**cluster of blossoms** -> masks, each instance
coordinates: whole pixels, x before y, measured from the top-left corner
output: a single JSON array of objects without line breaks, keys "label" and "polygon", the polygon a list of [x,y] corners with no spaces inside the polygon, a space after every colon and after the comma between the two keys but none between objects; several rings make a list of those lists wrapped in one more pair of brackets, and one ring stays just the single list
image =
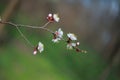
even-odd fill
[{"label": "cluster of blossoms", "polygon": [[[87,52],[78,48],[78,46],[81,44],[78,42],[74,42],[78,40],[77,39],[76,35],[72,33],[68,33],[67,35],[68,39],[67,40],[63,39],[63,32],[60,27],[58,30],[52,33],[53,35],[53,39],[51,40],[55,43],[57,43],[61,40],[63,40],[67,43],[67,47],[66,45],[67,49],[71,50],[74,49],[78,52],[82,52],[87,53]],[[47,18],[48,22],[59,22],[60,19],[57,14],[48,14]],[[35,56],[38,51],[41,53],[44,49],[44,46],[40,41],[37,46],[35,48],[33,53]]]},{"label": "cluster of blossoms", "polygon": [[[88,53],[87,52],[87,51],[82,50],[77,47],[80,45],[80,42],[77,42],[77,38],[75,34],[71,33],[69,33],[65,36],[67,36],[67,39],[64,39],[63,36],[64,33],[60,27],[57,31],[54,31],[56,32],[49,30],[51,29],[49,29],[45,27],[49,24],[47,23],[58,22],[59,22],[60,18],[59,19],[58,14],[48,14],[47,18],[48,22],[43,26],[41,27],[25,25],[17,24],[10,22],[3,22],[1,18],[0,19],[0,23],[4,24],[8,24],[16,27],[16,28],[23,38],[33,47],[33,46],[30,42],[24,35],[19,28],[19,26],[33,28],[43,29],[49,31],[51,34],[52,32],[53,37],[52,41],[55,43],[57,43],[62,40],[66,42],[67,43],[66,47],[68,47],[66,48],[70,50],[74,49],[78,52]],[[33,55],[34,54],[35,56],[38,52],[42,53],[40,52],[44,51],[44,44],[41,42],[40,41],[37,45],[37,46],[34,47]]]}]

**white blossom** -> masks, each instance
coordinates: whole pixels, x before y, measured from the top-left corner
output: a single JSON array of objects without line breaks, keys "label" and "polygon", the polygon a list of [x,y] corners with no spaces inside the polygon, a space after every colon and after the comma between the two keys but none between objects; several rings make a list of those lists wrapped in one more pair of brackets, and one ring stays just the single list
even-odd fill
[{"label": "white blossom", "polygon": [[53,17],[56,22],[59,22],[60,18],[59,19],[58,14],[53,14]]},{"label": "white blossom", "polygon": [[67,49],[71,49],[70,50],[74,48],[69,44],[67,44]]},{"label": "white blossom", "polygon": [[69,33],[67,34],[68,38],[70,38],[72,40],[77,40],[77,38],[73,33]]},{"label": "white blossom", "polygon": [[75,47],[76,45],[76,43],[71,43],[71,46]]},{"label": "white blossom", "polygon": [[58,22],[59,22],[60,18],[59,19],[58,14],[53,14],[49,13],[47,17],[48,21],[51,22],[55,22],[53,21]]},{"label": "white blossom", "polygon": [[58,40],[61,40],[63,36],[63,32],[60,27],[57,32],[56,30],[54,34],[56,34],[53,36],[56,38],[51,40],[56,43],[60,41]]},{"label": "white blossom", "polygon": [[53,39],[51,40],[55,43],[56,43],[60,42],[58,41],[62,39],[58,38],[55,38],[57,39]]},{"label": "white blossom", "polygon": [[44,46],[40,41],[38,44],[37,50],[38,49],[40,53],[44,50]]},{"label": "white blossom", "polygon": [[55,32],[55,33],[58,38],[62,38],[63,34],[63,30],[62,32],[61,28],[59,28],[58,31]]},{"label": "white blossom", "polygon": [[74,46],[75,48],[76,44],[77,43],[71,43],[67,44],[67,49],[73,49]]}]

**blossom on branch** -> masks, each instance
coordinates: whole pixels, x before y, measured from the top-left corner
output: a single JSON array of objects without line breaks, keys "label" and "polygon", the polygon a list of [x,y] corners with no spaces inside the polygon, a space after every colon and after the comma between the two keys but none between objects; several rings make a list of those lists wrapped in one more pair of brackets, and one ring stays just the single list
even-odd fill
[{"label": "blossom on branch", "polygon": [[78,42],[72,42],[77,40],[77,37],[74,35],[76,34],[70,33],[67,34],[68,40],[66,41],[67,43],[67,49],[72,50],[70,49],[74,49],[78,52],[81,52],[81,50],[77,47],[81,44]]},{"label": "blossom on branch", "polygon": [[53,32],[54,37],[55,38],[51,40],[56,43],[57,41],[58,43],[60,39],[61,40],[63,36],[63,32],[60,27],[57,32],[56,30],[54,34]]},{"label": "blossom on branch", "polygon": [[76,44],[77,43],[68,43],[67,45],[67,49],[71,50],[71,48],[72,50],[74,46],[75,48]]},{"label": "blossom on branch", "polygon": [[50,14],[52,13],[48,14],[47,19],[49,22],[55,22],[53,21],[58,22],[59,22],[60,18],[59,19],[58,14]]},{"label": "blossom on branch", "polygon": [[55,33],[58,38],[62,38],[63,36],[63,32],[60,27],[57,32],[56,30]]},{"label": "blossom on branch", "polygon": [[74,43],[68,43],[67,45],[67,49],[71,49],[70,50],[77,47],[77,45],[78,47],[80,43],[78,42]]},{"label": "blossom on branch", "polygon": [[68,33],[67,35],[69,39],[75,41],[73,40],[77,40],[77,39],[76,35],[72,33]]},{"label": "blossom on branch", "polygon": [[59,22],[60,18],[59,19],[58,14],[53,14],[53,19],[57,22]]},{"label": "blossom on branch", "polygon": [[54,38],[56,39],[52,39],[52,41],[55,43],[57,43],[62,39],[58,38]]},{"label": "blossom on branch", "polygon": [[36,47],[34,48],[33,55],[36,55],[38,51],[37,47],[39,46]]},{"label": "blossom on branch", "polygon": [[[71,33],[69,33],[65,36],[67,36],[67,39],[64,39],[63,36],[63,32],[60,27],[56,32],[55,30],[55,32],[45,26],[49,25],[48,24],[48,23],[53,22],[59,22],[60,18],[59,19],[58,14],[50,14],[52,13],[48,14],[47,19],[48,21],[45,25],[40,27],[41,26],[34,26],[19,24],[17,24],[10,21],[8,22],[2,21],[1,16],[0,19],[0,23],[3,24],[8,24],[16,27],[16,28],[21,35],[28,43],[28,45],[29,43],[32,48],[33,46],[31,43],[22,32],[19,27],[26,27],[40,29],[45,30],[51,33],[52,35],[53,33],[53,37],[52,41],[55,43],[60,42],[58,41],[62,40],[67,43],[67,49],[71,49],[69,50],[73,49],[77,51],[78,52],[87,53],[87,51],[79,49],[79,47],[77,47],[81,44],[78,42],[77,43],[77,38],[75,34]],[[35,46],[33,53],[33,55],[36,55],[39,51],[40,53],[44,51],[44,45],[40,42],[36,45],[38,46]]]},{"label": "blossom on branch", "polygon": [[40,42],[38,44],[34,49],[33,54],[36,55],[39,50],[40,54],[44,49],[44,45]]},{"label": "blossom on branch", "polygon": [[40,53],[44,50],[44,46],[40,41],[38,44],[38,49]]}]

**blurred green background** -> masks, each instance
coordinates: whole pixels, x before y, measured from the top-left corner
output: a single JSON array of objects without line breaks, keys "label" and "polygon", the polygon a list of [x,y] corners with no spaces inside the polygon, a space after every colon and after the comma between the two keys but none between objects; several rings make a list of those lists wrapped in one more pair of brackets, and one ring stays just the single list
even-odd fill
[{"label": "blurred green background", "polygon": [[45,49],[43,53],[39,53],[35,56],[32,54],[33,50],[21,36],[14,26],[6,25],[0,25],[0,80],[120,80],[120,56],[120,46],[119,48],[120,41],[119,36],[120,30],[119,25],[120,19],[119,14],[120,16],[119,7],[119,0],[109,0],[111,1],[100,0],[46,0],[0,0],[0,15],[4,21],[11,21],[15,23],[34,25],[42,26],[47,22],[46,17],[48,13],[58,13],[60,17],[60,23],[54,23],[47,26],[54,31],[60,27],[65,33],[72,32],[76,34],[80,42],[80,49],[86,50],[89,52],[86,54],[77,52],[73,50],[66,50],[66,44],[62,41],[56,44],[51,41],[53,36],[48,32],[41,30],[26,28],[22,27],[20,28],[26,37],[30,40],[33,45],[36,45],[40,41],[45,44]]}]

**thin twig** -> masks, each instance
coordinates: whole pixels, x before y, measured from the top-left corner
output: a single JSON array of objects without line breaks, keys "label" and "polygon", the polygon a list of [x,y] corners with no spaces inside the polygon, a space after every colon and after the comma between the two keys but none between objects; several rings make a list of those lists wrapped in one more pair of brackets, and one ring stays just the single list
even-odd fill
[{"label": "thin twig", "polygon": [[48,22],[43,26],[39,27],[41,26],[33,26],[29,25],[17,24],[10,22],[2,22],[0,23],[7,24],[20,27],[24,27],[33,28],[42,29],[47,31],[51,33],[55,33],[53,31],[47,28],[44,28],[50,23]]},{"label": "thin twig", "polygon": [[[46,29],[47,25],[51,22],[48,22],[44,25],[40,27],[41,26],[34,26],[28,25],[18,24],[11,22],[5,22],[1,20],[0,23],[3,24],[8,24],[16,27],[18,31],[21,35],[27,42],[31,47],[34,47],[24,34],[23,34],[19,28],[20,27],[33,28],[38,29],[42,29],[47,31],[53,34],[55,34],[53,31],[47,28]],[[72,46],[75,50],[76,49],[77,52],[80,52],[87,53],[87,51],[79,49],[76,45],[76,47]],[[60,39],[68,43],[65,39],[62,38]],[[58,38],[59,38],[59,37],[58,36]]]},{"label": "thin twig", "polygon": [[21,24],[16,24],[12,22],[6,22],[0,21],[1,24],[8,24],[16,27],[16,28],[21,35],[27,42],[32,48],[33,46],[29,40],[27,38],[22,32],[19,28],[20,27],[26,27],[31,28],[42,29],[47,31],[51,33],[55,33],[54,32],[47,28],[44,28],[50,23],[48,22],[43,26],[40,27],[38,26],[25,25]]},{"label": "thin twig", "polygon": [[51,22],[48,21],[43,27],[42,25],[43,28],[47,27],[47,25]]},{"label": "thin twig", "polygon": [[22,33],[18,26],[16,26],[16,28],[21,35],[27,42],[31,47],[34,47],[24,34]]},{"label": "thin twig", "polygon": [[51,33],[55,33],[53,31],[47,28],[45,28],[49,23],[48,21],[44,26],[38,27],[40,26],[33,26],[29,25],[17,24],[10,22],[4,22],[0,21],[1,24],[8,24],[13,26],[22,27],[34,28],[41,29],[45,30]]}]

